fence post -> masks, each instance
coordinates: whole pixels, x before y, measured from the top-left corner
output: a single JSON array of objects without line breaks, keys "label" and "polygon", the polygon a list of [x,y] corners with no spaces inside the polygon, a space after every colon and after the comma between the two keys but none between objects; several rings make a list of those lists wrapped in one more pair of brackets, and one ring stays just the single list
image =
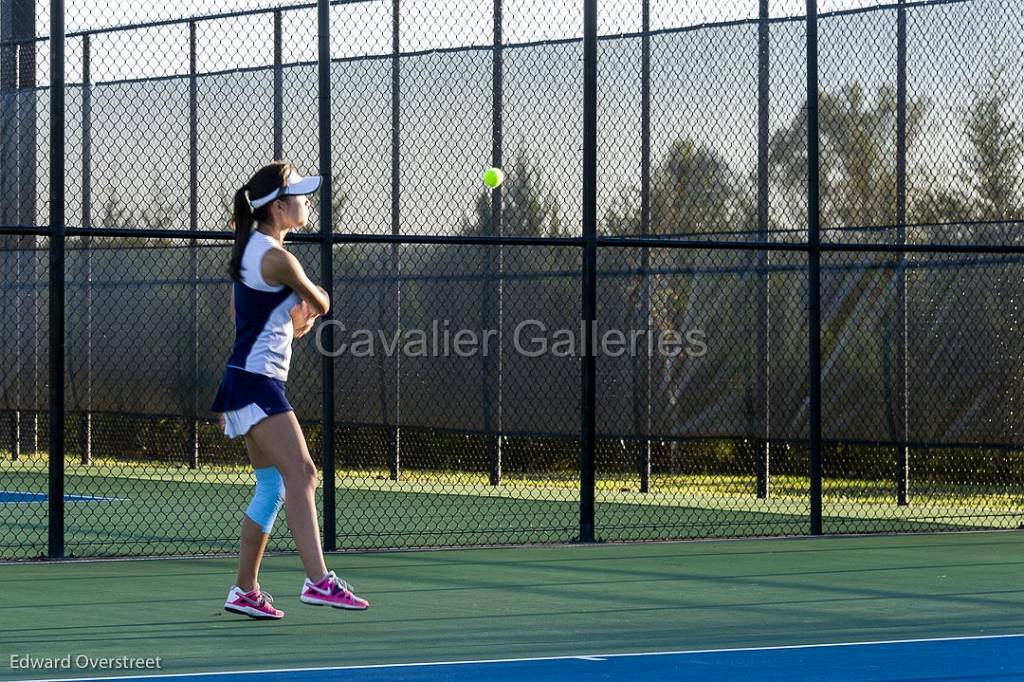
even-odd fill
[{"label": "fence post", "polygon": [[64,62],[65,48],[63,0],[50,0],[50,177],[49,322],[49,426],[48,430],[49,482],[49,532],[48,555],[51,559],[64,557],[64,432],[65,396],[64,392],[65,294],[65,224],[65,193],[64,189],[65,161],[65,83]]},{"label": "fence post", "polygon": [[[756,495],[758,499],[768,499],[770,495],[770,406],[769,385],[770,363],[770,272],[770,251],[757,251],[756,341],[755,384],[753,405],[755,430],[760,420],[760,438],[755,438],[756,456]],[[769,236],[768,194],[769,94],[769,61],[770,53],[769,0],[760,0],[759,7],[758,40],[758,149],[757,172],[757,216],[759,241],[767,243]],[[759,409],[761,420],[756,419]]]},{"label": "fence post", "polygon": [[[9,200],[0,203],[0,225],[11,226],[18,222],[18,175],[19,171],[17,159],[18,130],[17,109],[18,65],[18,46],[13,42],[19,37],[14,28],[14,0],[0,0],[0,44],[0,85],[0,193]],[[18,236],[11,238],[12,243],[17,244]]]},{"label": "fence post", "polygon": [[[331,95],[330,0],[317,0],[318,28],[318,77],[320,169],[322,180],[320,191],[321,240],[321,285],[333,296],[334,290],[333,267],[333,212],[331,129]],[[335,428],[334,383],[334,360],[331,354],[323,354],[321,363],[322,369],[322,463],[324,480],[323,521],[324,551],[336,550],[336,496],[334,432]],[[333,325],[328,324],[323,332],[324,346],[333,349]],[[333,308],[322,317],[327,320],[334,317]]]},{"label": "fence post", "polygon": [[[186,447],[188,451],[188,465],[190,469],[197,469],[199,465],[199,436],[198,432],[199,404],[198,399],[199,385],[199,300],[197,239],[193,236],[190,240],[189,252],[191,287],[190,297],[191,311],[191,320],[192,358],[191,395],[192,399]],[[192,19],[189,23],[190,52],[189,57],[189,136],[190,141],[189,172],[189,227],[194,233],[198,228],[198,103],[196,21]]]},{"label": "fence post", "polygon": [[274,20],[273,48],[274,52],[273,79],[273,129],[274,159],[283,159],[284,155],[283,146],[283,64],[282,11],[278,9],[273,12]]},{"label": "fence post", "polygon": [[[651,414],[650,376],[651,359],[647,351],[646,342],[634,354],[633,432],[637,439],[637,462],[639,477],[639,492],[647,494],[650,490],[651,462],[650,422]],[[640,231],[642,237],[650,236],[651,211],[650,104],[650,0],[642,0],[641,78],[641,198]],[[642,324],[645,335],[651,333],[650,304],[650,249],[645,246],[640,249],[640,277],[636,318],[637,324]]]},{"label": "fence post", "polygon": [[[13,0],[0,0],[0,60],[0,195],[11,198],[17,196],[17,185],[16,138],[15,131],[16,119],[15,88],[17,84],[17,48],[13,43]],[[16,217],[12,214],[16,207],[16,202],[9,200],[0,203],[0,224],[8,226],[16,223]]]},{"label": "fence post", "polygon": [[[897,268],[897,309],[896,332],[898,336],[896,359],[897,393],[896,417],[898,448],[898,506],[909,505],[909,473],[908,418],[909,407],[908,378],[908,361],[909,345],[907,319],[907,305],[906,252],[900,252]],[[897,13],[897,137],[896,155],[897,173],[896,177],[898,241],[901,246],[906,246],[906,115],[907,111],[906,90],[907,66],[906,13],[905,0],[899,0]]]},{"label": "fence post", "polygon": [[[18,222],[18,173],[17,156],[19,127],[17,115],[18,54],[14,44],[13,13],[13,0],[0,0],[0,39],[4,44],[0,48],[0,195],[14,199],[0,202],[0,224],[12,225]],[[20,366],[21,362],[20,339],[15,335],[13,352],[15,357],[14,402],[11,430],[12,460],[17,461],[20,455],[20,422],[21,416],[18,403],[21,398]],[[12,313],[16,335],[20,333],[21,322],[20,307],[21,250],[22,239],[16,235],[4,241],[12,246],[14,271],[10,280],[13,284],[15,303]]]},{"label": "fence post", "polygon": [[12,461],[18,461],[20,454],[20,416],[18,410],[13,410],[12,414],[10,438],[12,445]]},{"label": "fence post", "polygon": [[[81,418],[79,440],[81,463],[88,466],[91,462],[92,428],[91,410],[92,388],[92,302],[91,236],[85,235],[81,239],[83,278],[85,339],[84,348],[84,366],[85,398]],[[83,38],[82,121],[82,227],[88,229],[92,227],[91,210],[91,98],[92,90],[91,67],[91,36],[87,33]]]},{"label": "fence post", "polygon": [[821,381],[820,258],[820,190],[818,94],[818,63],[817,0],[807,0],[806,33],[807,77],[808,205],[808,288],[809,355],[809,439],[810,461],[810,532],[814,535],[822,534],[822,465],[821,442]]},{"label": "fence post", "polygon": [[15,347],[15,359],[14,396],[15,408],[12,415],[12,461],[18,461],[21,454],[21,422],[22,378],[21,333],[22,317],[21,312],[22,262],[22,242],[19,238],[15,240],[16,250],[14,256],[14,269],[13,278],[15,295],[15,308],[13,312],[15,335],[14,343]]},{"label": "fence post", "polygon": [[[496,360],[492,359],[489,352],[482,353],[483,380],[484,430],[486,435],[490,486],[500,486],[502,476],[501,445],[502,411],[501,398],[502,364],[500,332]],[[503,71],[502,0],[494,0],[493,9],[492,86],[492,166],[501,168],[503,163]],[[501,329],[503,306],[503,245],[486,246],[485,292],[482,303],[483,329]],[[490,191],[491,212],[490,234],[500,237],[503,233],[502,202],[503,195],[501,186]],[[498,307],[492,311],[492,301]]]},{"label": "fence post", "polygon": [[[391,233],[396,236],[400,234],[400,11],[400,0],[392,0],[391,128]],[[399,427],[401,414],[401,354],[394,354],[394,415],[393,424],[388,421],[387,399],[382,405],[386,432],[389,475],[390,480],[399,481],[401,474],[401,432]],[[394,303],[396,325],[401,325],[401,281],[399,277],[401,268],[401,246],[396,242],[390,245],[390,260],[385,289],[385,298]],[[393,290],[390,283],[393,279],[395,283]]]},{"label": "fence post", "polygon": [[[32,0],[14,0],[12,22],[13,39],[17,42],[17,147],[18,181],[16,206],[18,226],[37,226],[37,185],[38,163],[37,135],[39,122],[36,86],[36,3]],[[32,407],[28,415],[29,428],[28,439],[30,452],[38,452],[39,388],[43,384],[39,366],[38,329],[43,312],[39,308],[41,297],[35,291],[39,278],[39,263],[36,237],[27,237],[24,242],[32,246],[27,251],[26,284],[29,295],[30,317],[28,322],[33,326],[29,341],[31,364]],[[18,320],[23,320],[19,305]]]},{"label": "fence post", "polygon": [[584,0],[583,77],[583,185],[582,224],[584,243],[582,266],[582,319],[584,327],[581,392],[582,396],[580,472],[580,542],[591,542],[595,541],[595,470],[596,368],[595,345],[597,268],[596,200],[597,162],[597,0]]}]

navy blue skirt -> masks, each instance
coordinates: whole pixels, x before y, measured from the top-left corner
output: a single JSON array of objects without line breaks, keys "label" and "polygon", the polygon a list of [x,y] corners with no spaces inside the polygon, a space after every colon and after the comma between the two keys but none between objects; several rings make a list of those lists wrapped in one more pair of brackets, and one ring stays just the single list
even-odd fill
[{"label": "navy blue skirt", "polygon": [[212,412],[225,413],[253,404],[257,405],[267,416],[293,410],[285,394],[285,382],[274,378],[232,367],[227,367],[211,408]]}]

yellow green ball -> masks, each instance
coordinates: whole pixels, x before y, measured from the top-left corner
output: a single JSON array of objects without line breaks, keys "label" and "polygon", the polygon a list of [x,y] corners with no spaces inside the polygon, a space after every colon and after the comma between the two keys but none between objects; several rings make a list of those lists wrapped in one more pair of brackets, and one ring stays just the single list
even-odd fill
[{"label": "yellow green ball", "polygon": [[492,167],[486,170],[483,175],[483,181],[486,186],[491,189],[497,189],[503,182],[505,177],[503,172],[500,168]]}]

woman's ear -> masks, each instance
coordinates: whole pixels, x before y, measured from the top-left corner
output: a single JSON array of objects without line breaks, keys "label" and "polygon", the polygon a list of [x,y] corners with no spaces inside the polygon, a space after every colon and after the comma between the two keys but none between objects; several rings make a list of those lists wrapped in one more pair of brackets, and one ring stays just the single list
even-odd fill
[{"label": "woman's ear", "polygon": [[279,198],[275,198],[272,203],[272,212],[277,212],[279,214],[286,209],[283,203],[283,199]]}]

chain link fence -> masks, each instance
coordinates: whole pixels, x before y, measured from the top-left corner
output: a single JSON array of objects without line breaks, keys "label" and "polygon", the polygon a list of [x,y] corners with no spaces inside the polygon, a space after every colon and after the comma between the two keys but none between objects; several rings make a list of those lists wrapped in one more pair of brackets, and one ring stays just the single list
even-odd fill
[{"label": "chain link fence", "polygon": [[[538,0],[352,0],[307,4],[243,1],[116,4],[0,0],[0,269],[0,558],[233,553],[253,480],[242,443],[225,439],[208,409],[233,340],[229,314],[230,197],[258,166],[285,157],[305,173],[326,175],[307,230],[290,235],[290,249],[332,296],[331,320],[295,345],[288,392],[319,470],[325,547],[343,549],[1017,528],[1024,496],[1024,344],[1022,54],[1024,19],[1010,0],[743,2],[719,4],[657,0],[586,0],[558,6]],[[479,173],[491,164],[505,169],[505,185],[485,192]],[[294,549],[281,523],[270,550]]]}]

